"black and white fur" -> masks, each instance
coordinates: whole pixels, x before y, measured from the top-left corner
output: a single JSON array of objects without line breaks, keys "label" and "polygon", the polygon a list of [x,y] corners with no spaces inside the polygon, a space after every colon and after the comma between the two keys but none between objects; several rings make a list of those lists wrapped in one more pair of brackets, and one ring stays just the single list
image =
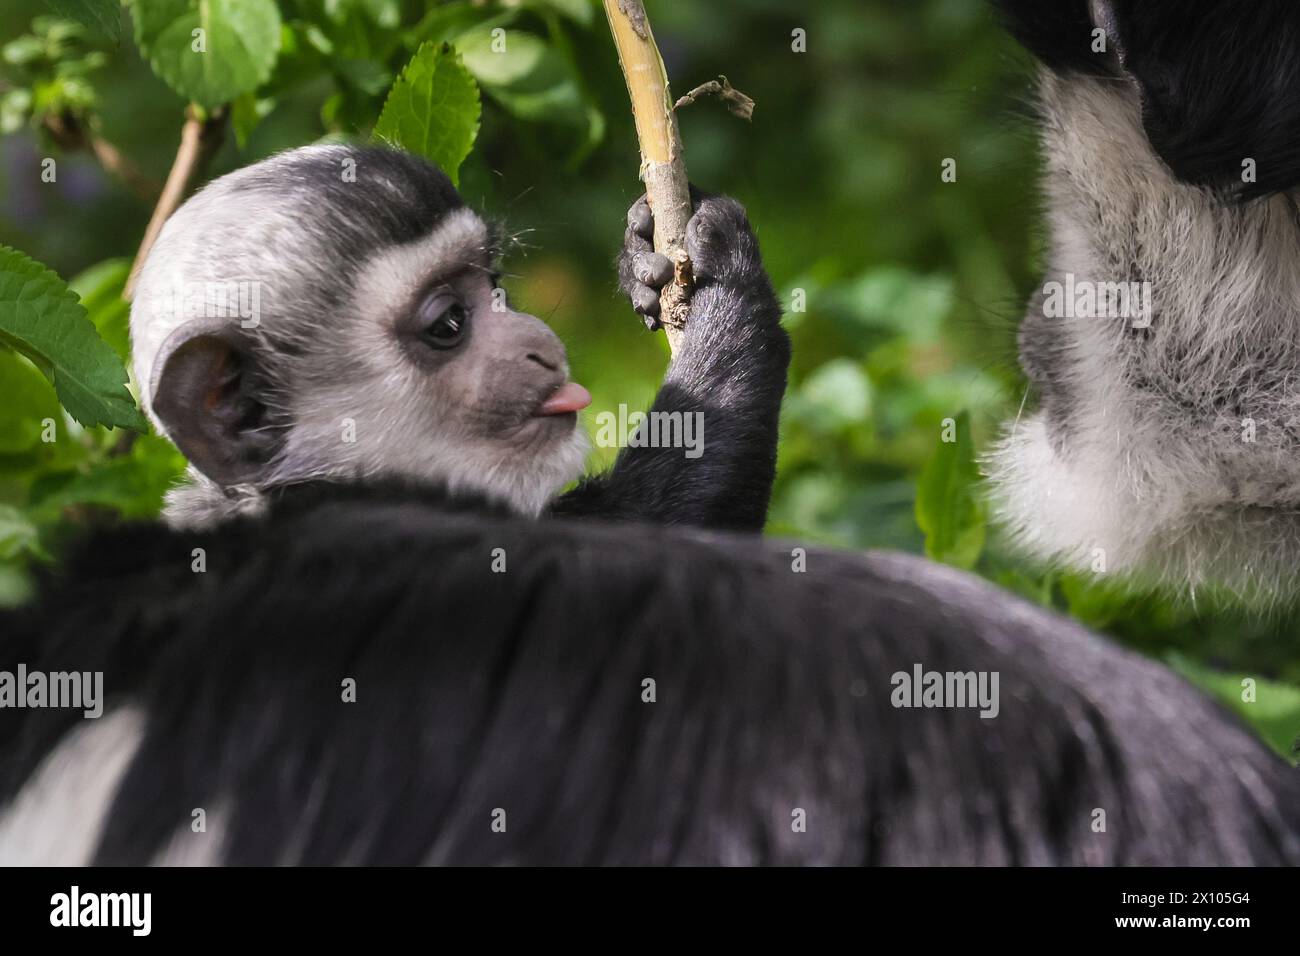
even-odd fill
[{"label": "black and white fur", "polygon": [[[588,444],[573,415],[537,418],[530,409],[568,379],[564,345],[538,318],[500,306],[493,236],[440,170],[409,154],[374,148],[313,146],[285,153],[214,181],[168,220],[140,275],[131,316],[135,376],[147,411],[192,462],[190,483],[169,495],[166,516],[174,525],[194,527],[262,509],[268,489],[314,478],[404,478],[484,493],[522,514],[593,514],[756,530],[763,525],[775,469],[777,421],[790,352],[779,309],[743,209],[732,200],[698,194],[687,237],[697,279],[687,331],[652,411],[703,415],[708,445],[697,459],[672,448],[627,448],[608,474],[587,480],[558,501],[552,497],[581,473]],[[641,312],[654,315],[667,261],[649,247],[654,222],[643,199],[633,206],[620,263],[622,286]],[[470,317],[466,344],[454,350],[430,350],[413,327],[425,302],[445,288]],[[261,311],[255,322],[237,316],[197,314],[177,292],[243,283],[255,284]]]},{"label": "black and white fur", "polygon": [[[1149,282],[1152,308],[1149,329],[1122,318],[1048,318],[1037,294],[1020,329],[1021,362],[1039,398],[1039,408],[1013,423],[991,464],[1002,516],[1032,553],[1085,569],[1132,572],[1189,589],[1210,581],[1251,596],[1296,594],[1300,557],[1300,234],[1300,5],[1284,0],[1235,3],[1200,0],[1000,0],[999,5],[1015,35],[1042,60],[1039,92],[1050,242],[1045,281]],[[1105,52],[1094,50],[1099,29],[1105,37]],[[1255,161],[1255,176],[1244,175],[1246,159]]]},{"label": "black and white fur", "polygon": [[[276,488],[262,517],[233,519],[199,532],[140,525],[95,539],[31,610],[0,617],[0,659],[46,670],[103,670],[107,702],[98,722],[72,711],[26,710],[0,713],[0,863],[481,864],[1270,864],[1300,863],[1300,776],[1235,721],[1169,672],[968,575],[907,556],[808,551],[805,571],[793,571],[791,547],[751,536],[640,524],[524,519],[471,499],[425,490],[319,484]],[[994,671],[1000,675],[1000,707],[992,720],[973,709],[892,707],[893,675],[918,665],[938,671]],[[205,549],[207,572],[192,572],[193,548]],[[495,549],[507,556],[504,574],[492,570]],[[342,700],[346,679],[355,680],[356,702]]]},{"label": "black and white fur", "polygon": [[[0,863],[1300,863],[1300,779],[1246,730],[1170,673],[968,576],[908,557],[810,551],[690,525],[755,530],[766,508],[788,346],[743,213],[727,200],[701,199],[687,240],[700,278],[686,339],[655,407],[705,410],[711,438],[701,464],[641,448],[534,519],[575,442],[561,427],[514,471],[483,428],[440,453],[428,436],[453,437],[436,416],[475,406],[438,390],[495,375],[490,359],[513,363],[498,380],[530,402],[562,381],[561,351],[524,315],[491,329],[513,352],[479,348],[475,375],[425,376],[433,404],[393,342],[425,270],[457,261],[486,270],[486,233],[430,168],[393,154],[317,149],[290,154],[200,195],[193,217],[174,220],[141,279],[144,296],[170,282],[262,276],[273,289],[252,335],[229,324],[184,328],[140,301],[133,319],[138,373],[152,410],[212,473],[255,481],[204,479],[171,502],[171,524],[119,529],[92,539],[29,609],[0,617],[0,661],[43,671],[103,671],[107,703],[98,721],[61,709],[0,713]],[[894,674],[927,670],[998,673],[1001,702],[992,720],[971,708],[894,708]],[[634,206],[622,268],[625,291],[650,319],[664,264],[648,251],[646,210]],[[340,450],[332,429],[345,411],[375,437],[367,455]],[[366,191],[335,194],[338,162],[380,171]],[[613,523],[571,521],[590,514],[624,519]],[[232,253],[228,268],[204,243]],[[511,436],[531,426],[513,412]]]}]

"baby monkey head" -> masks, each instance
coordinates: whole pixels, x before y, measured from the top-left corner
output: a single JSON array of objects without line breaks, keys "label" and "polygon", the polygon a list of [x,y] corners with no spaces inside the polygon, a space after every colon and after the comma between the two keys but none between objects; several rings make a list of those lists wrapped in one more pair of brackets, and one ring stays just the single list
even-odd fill
[{"label": "baby monkey head", "polygon": [[382,149],[318,145],[285,153],[216,180],[184,205],[167,223],[140,274],[131,315],[134,368],[147,412],[191,462],[193,482],[169,498],[168,516],[175,524],[200,524],[260,505],[263,491],[309,479],[397,477],[483,493],[524,513],[537,514],[557,490],[580,474],[588,446],[575,414],[591,400],[585,389],[569,381],[566,351],[557,336],[536,317],[513,310],[498,282],[494,237],[441,171],[414,156]]}]

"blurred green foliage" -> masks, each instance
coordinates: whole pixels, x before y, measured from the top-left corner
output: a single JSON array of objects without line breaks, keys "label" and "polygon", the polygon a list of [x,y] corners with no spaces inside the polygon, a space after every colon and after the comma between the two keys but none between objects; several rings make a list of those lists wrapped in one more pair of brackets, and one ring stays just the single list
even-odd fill
[{"label": "blurred green foliage", "polygon": [[[1300,619],[1293,610],[1246,610],[1214,599],[1183,600],[1033,567],[1018,559],[986,519],[975,457],[1029,399],[1015,361],[1015,325],[1036,278],[1040,247],[1039,162],[1030,112],[1032,67],[979,0],[919,0],[909,4],[727,0],[690,4],[647,1],[654,30],[678,92],[724,73],[758,105],[748,126],[706,99],[679,113],[691,179],[704,189],[733,194],[748,206],[796,347],[769,532],[851,548],[887,547],[916,551],[969,568],[1172,664],[1232,705],[1284,751],[1300,730]],[[461,192],[513,236],[507,281],[515,301],[548,320],[568,343],[575,376],[595,395],[592,411],[649,404],[668,358],[662,336],[648,335],[617,292],[612,264],[637,185],[638,155],[624,85],[598,4],[585,0],[282,0],[146,0],[148,13],[112,26],[111,0],[7,0],[0,39],[0,186],[0,240],[71,278],[91,321],[120,357],[126,356],[126,308],[119,294],[152,205],[101,166],[86,144],[98,138],[132,160],[146,185],[166,178],[187,99],[210,109],[229,99],[233,131],[208,171],[213,176],[320,137],[369,137],[396,79],[422,44],[450,43],[484,94],[478,141],[460,169]],[[0,353],[0,602],[22,599],[28,562],[48,560],[68,531],[110,515],[152,515],[182,462],[166,442],[77,425],[62,415],[47,381],[13,353]],[[177,52],[197,22],[245,40],[236,59],[199,72]],[[1241,701],[1241,677],[1258,679],[1258,701]],[[43,442],[37,421],[58,418],[57,441]],[[57,158],[58,182],[42,182],[41,161]],[[806,30],[806,53],[791,49],[795,29]],[[83,23],[48,18],[55,7]]]}]

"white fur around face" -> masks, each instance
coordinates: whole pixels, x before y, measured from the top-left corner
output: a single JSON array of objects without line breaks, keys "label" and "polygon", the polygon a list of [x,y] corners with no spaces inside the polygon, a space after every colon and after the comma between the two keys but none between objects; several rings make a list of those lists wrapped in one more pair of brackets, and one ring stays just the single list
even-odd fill
[{"label": "white fur around face", "polygon": [[[203,527],[236,515],[258,514],[264,507],[263,490],[272,485],[319,478],[359,479],[393,477],[480,493],[526,515],[539,514],[558,490],[581,474],[588,450],[585,432],[554,420],[528,428],[509,421],[495,435],[470,413],[510,399],[493,387],[510,379],[500,368],[535,345],[538,351],[563,357],[558,338],[537,319],[517,312],[482,309],[473,322],[480,349],[463,362],[457,382],[423,371],[403,355],[393,325],[438,275],[488,267],[489,236],[484,222],[468,208],[452,209],[417,240],[376,250],[347,248],[295,198],[263,189],[240,189],[249,172],[243,169],[214,183],[183,206],[168,222],[141,275],[131,318],[135,372],[149,413],[166,342],[193,319],[176,311],[176,292],[199,284],[256,283],[260,322],[240,332],[260,356],[259,367],[272,370],[266,396],[279,421],[289,422],[279,454],[259,484],[224,489],[191,470],[188,482],[168,495],[164,515],[174,527]],[[309,147],[260,163],[258,175],[289,175],[296,156],[334,151],[346,156],[344,147]],[[356,188],[380,188],[394,202],[392,184],[357,184]],[[503,361],[493,363],[493,343],[499,343]]]},{"label": "white fur around face", "polygon": [[[356,320],[349,324],[350,340],[346,355],[318,361],[311,354],[297,363],[294,420],[274,482],[314,475],[369,477],[395,476],[444,482],[452,491],[478,491],[531,517],[539,514],[553,495],[580,474],[588,451],[586,434],[578,427],[557,440],[545,429],[537,429],[537,442],[504,441],[481,432],[459,414],[460,407],[488,398],[475,394],[431,392],[429,375],[403,358],[392,334],[392,317],[401,314],[432,278],[481,263],[490,239],[483,221],[471,211],[463,208],[449,215],[430,235],[407,245],[382,251],[366,263],[347,309]],[[494,314],[481,309],[476,324],[510,325],[499,338],[513,346],[518,330],[557,342],[553,333],[535,318],[510,311]],[[368,383],[364,388],[339,388],[339,381]],[[341,424],[354,423],[346,441],[341,440]],[[502,329],[476,328],[474,334],[485,336]]]},{"label": "white fur around face", "polygon": [[1118,319],[1045,317],[1032,308],[1025,323],[1043,323],[1035,363],[1052,371],[1040,385],[1053,413],[1040,412],[1012,424],[989,462],[999,513],[1024,547],[1040,557],[1088,570],[1133,571],[1184,586],[1216,581],[1238,591],[1293,591],[1300,554],[1300,304],[1300,222],[1292,196],[1277,196],[1246,206],[1227,205],[1208,191],[1180,184],[1154,154],[1142,129],[1136,93],[1126,82],[1045,74],[1041,83],[1051,236],[1048,279],[1151,283],[1152,326],[1140,335]]}]

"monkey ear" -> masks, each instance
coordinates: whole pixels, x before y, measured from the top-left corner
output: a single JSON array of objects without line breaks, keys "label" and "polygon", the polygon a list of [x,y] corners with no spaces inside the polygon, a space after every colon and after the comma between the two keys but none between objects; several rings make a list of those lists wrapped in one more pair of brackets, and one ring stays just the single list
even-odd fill
[{"label": "monkey ear", "polygon": [[152,409],[182,453],[204,475],[223,486],[257,482],[263,475],[279,444],[277,432],[270,426],[255,359],[247,343],[226,319],[218,323],[181,326],[162,347],[152,393]]}]

